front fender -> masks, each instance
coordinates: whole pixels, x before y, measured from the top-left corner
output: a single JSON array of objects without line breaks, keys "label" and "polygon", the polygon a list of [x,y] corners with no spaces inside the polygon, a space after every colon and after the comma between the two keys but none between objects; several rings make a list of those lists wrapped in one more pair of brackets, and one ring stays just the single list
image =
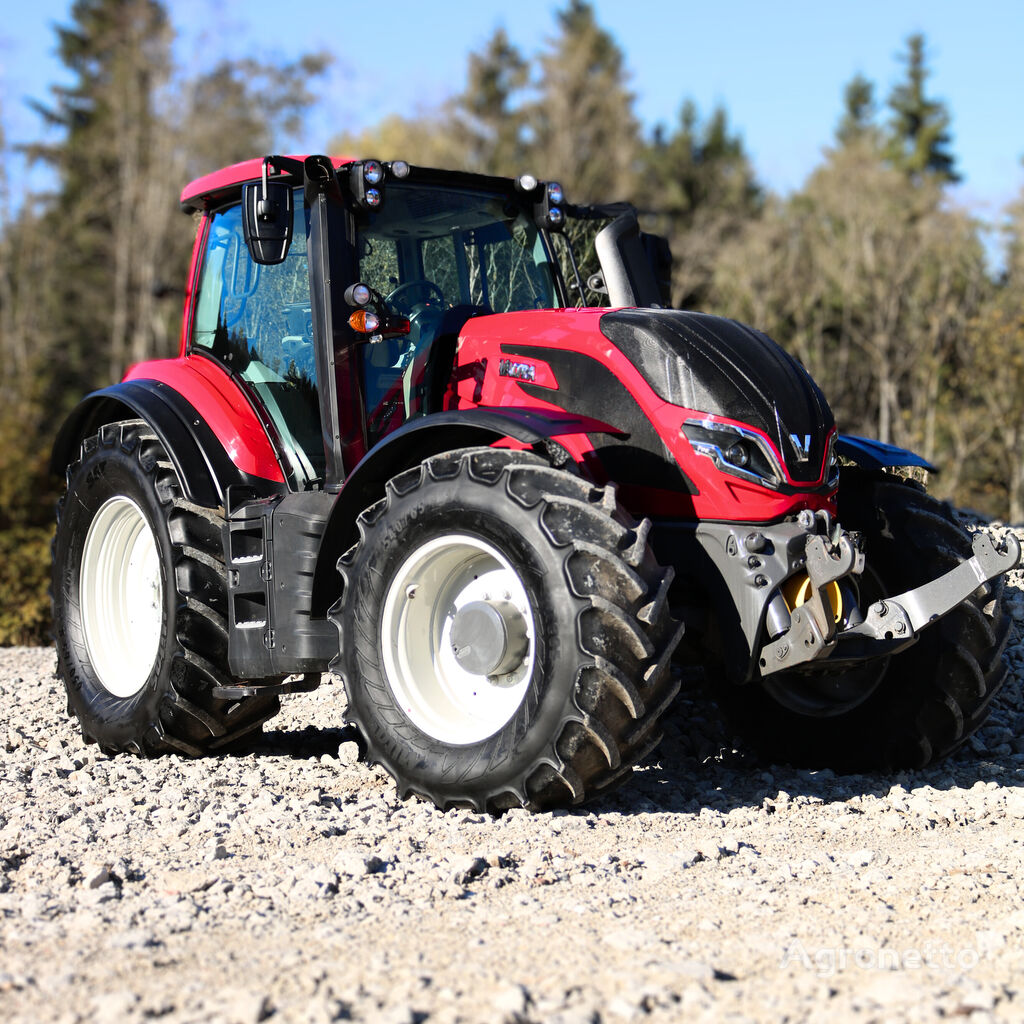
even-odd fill
[{"label": "front fender", "polygon": [[939,472],[938,468],[914,452],[879,441],[848,434],[839,434],[836,444],[837,454],[863,468],[873,470],[882,470],[895,467],[916,467],[923,468],[933,473]]},{"label": "front fender", "polygon": [[606,433],[623,436],[615,427],[590,418],[540,410],[474,408],[466,410],[441,412],[412,420],[391,434],[368,452],[349,475],[338,495],[327,522],[315,570],[313,594],[313,615],[322,617],[338,595],[337,561],[358,537],[355,521],[361,512],[384,495],[386,482],[394,476],[432,456],[461,448],[493,445],[503,441],[512,441],[523,447],[542,445],[553,438],[592,433]]}]

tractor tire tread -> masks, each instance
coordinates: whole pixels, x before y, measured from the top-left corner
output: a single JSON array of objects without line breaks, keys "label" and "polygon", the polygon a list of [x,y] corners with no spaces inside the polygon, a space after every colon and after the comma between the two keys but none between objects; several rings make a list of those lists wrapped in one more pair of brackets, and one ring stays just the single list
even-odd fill
[{"label": "tractor tire tread", "polygon": [[[212,687],[231,681],[227,660],[227,622],[210,600],[226,609],[226,582],[222,549],[219,545],[222,511],[197,506],[183,497],[182,488],[161,442],[143,419],[133,419],[102,425],[96,434],[82,440],[78,459],[66,469],[69,486],[84,462],[113,453],[136,460],[158,500],[171,544],[173,564],[163,568],[174,575],[177,593],[175,645],[169,660],[167,690],[154,718],[133,737],[115,741],[93,735],[96,728],[82,722],[83,735],[109,753],[132,752],[146,757],[172,753],[194,758],[223,747],[252,732],[279,711],[280,703],[277,696],[258,696],[227,700],[212,697]],[[58,672],[67,681],[75,676],[68,645],[57,642]],[[199,572],[212,594],[190,591],[186,582]],[[58,504],[58,530],[66,506],[64,497]],[[195,638],[202,638],[205,656],[196,649]],[[207,547],[198,546],[197,538],[207,538]]]},{"label": "tractor tire tread", "polygon": [[[669,571],[656,563],[647,543],[648,521],[636,522],[619,506],[613,487],[599,487],[550,465],[535,455],[506,449],[480,448],[442,454],[396,476],[385,487],[385,496],[357,517],[359,539],[337,563],[343,582],[343,596],[331,611],[343,652],[348,644],[373,641],[373,627],[360,607],[345,615],[345,601],[361,568],[361,551],[379,522],[391,513],[395,503],[416,501],[416,493],[430,481],[453,481],[461,477],[500,489],[534,519],[549,541],[554,571],[560,571],[575,605],[577,654],[581,665],[561,722],[542,751],[512,779],[493,784],[485,772],[459,790],[431,788],[405,774],[365,725],[354,688],[359,682],[341,671],[349,700],[348,722],[359,732],[370,760],[382,765],[395,777],[400,795],[424,796],[440,807],[465,806],[492,813],[523,805],[533,810],[576,804],[615,786],[654,745],[648,742],[679,688],[678,677],[654,666],[666,667],[683,629],[671,619],[665,598]],[[377,715],[389,714],[380,701],[375,701]]]}]

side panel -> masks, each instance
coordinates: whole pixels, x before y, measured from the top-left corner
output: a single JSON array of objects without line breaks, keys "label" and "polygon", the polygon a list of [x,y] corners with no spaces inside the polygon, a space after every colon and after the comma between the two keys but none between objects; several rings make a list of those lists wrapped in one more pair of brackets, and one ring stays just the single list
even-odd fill
[{"label": "side panel", "polygon": [[285,477],[270,440],[247,398],[228,373],[211,360],[198,356],[180,356],[176,359],[150,361],[132,366],[124,377],[126,382],[148,380],[165,385],[181,395],[196,411],[220,443],[230,459],[242,473],[285,485]]},{"label": "side panel", "polygon": [[232,512],[226,525],[225,548],[228,572],[229,663],[233,677],[245,680],[271,679],[296,673],[319,673],[337,653],[337,630],[328,620],[311,612],[315,568],[333,496],[323,491],[305,491],[263,501],[247,501]]}]

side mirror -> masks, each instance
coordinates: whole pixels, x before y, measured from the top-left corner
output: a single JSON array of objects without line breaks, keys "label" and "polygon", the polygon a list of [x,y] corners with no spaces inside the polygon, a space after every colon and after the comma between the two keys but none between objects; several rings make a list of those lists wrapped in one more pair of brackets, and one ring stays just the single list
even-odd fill
[{"label": "side mirror", "polygon": [[258,264],[271,265],[282,263],[286,259],[292,236],[293,214],[293,187],[280,182],[268,182],[265,163],[263,182],[244,185],[243,190],[242,217],[244,238],[253,261]]}]

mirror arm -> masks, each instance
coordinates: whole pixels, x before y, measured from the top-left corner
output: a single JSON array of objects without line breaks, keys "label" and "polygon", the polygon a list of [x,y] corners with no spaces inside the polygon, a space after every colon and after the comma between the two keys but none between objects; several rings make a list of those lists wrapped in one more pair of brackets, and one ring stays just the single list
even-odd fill
[{"label": "mirror arm", "polygon": [[258,205],[257,213],[260,220],[266,221],[272,219],[273,215],[272,205],[269,200],[268,175],[269,163],[272,158],[268,156],[264,158],[262,165],[262,193]]}]

